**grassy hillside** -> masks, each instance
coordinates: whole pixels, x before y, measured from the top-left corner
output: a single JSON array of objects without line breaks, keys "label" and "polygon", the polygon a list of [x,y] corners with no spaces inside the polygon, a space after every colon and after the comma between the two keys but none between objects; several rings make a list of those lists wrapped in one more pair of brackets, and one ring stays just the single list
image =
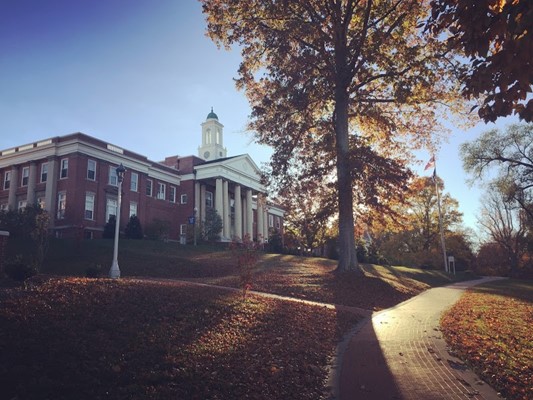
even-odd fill
[{"label": "grassy hillside", "polygon": [[[358,309],[332,308],[269,298],[250,293],[245,302],[239,293],[211,287],[196,286],[169,279],[137,279],[142,278],[166,278],[239,287],[240,280],[235,253],[218,247],[183,246],[174,243],[120,240],[119,263],[123,278],[118,280],[79,278],[99,264],[105,277],[112,262],[113,244],[111,240],[73,241],[53,240],[42,272],[56,277],[45,276],[18,287],[0,287],[0,387],[5,398],[43,399],[165,398],[210,399],[233,398],[262,399],[327,399],[330,393],[327,386],[328,368],[339,339],[361,319],[363,314]],[[334,274],[336,263],[332,260],[262,253],[253,272],[252,290],[281,294],[303,299],[371,309],[380,309],[394,305],[430,287],[470,277],[464,274],[453,278],[441,272],[371,265],[364,265],[364,277],[353,273]],[[11,248],[17,255],[25,251],[23,244],[17,249]]]},{"label": "grassy hillside", "polygon": [[506,399],[533,399],[533,282],[506,279],[489,283],[471,288],[441,319],[442,332],[453,350],[486,381],[501,392]]},{"label": "grassy hillside", "polygon": [[325,382],[328,375],[328,363],[342,334],[360,319],[357,315],[344,311],[250,295],[245,303],[238,293],[213,288],[190,286],[168,281],[162,282],[119,279],[54,278],[33,288],[0,289],[0,383],[2,399],[54,399],[58,400],[129,399],[327,399],[329,394]]},{"label": "grassy hillside", "polygon": [[[326,259],[274,254],[262,254],[253,273],[252,290],[273,293],[310,300],[371,309],[381,309],[389,307],[407,299],[430,287],[442,285],[461,280],[473,278],[471,274],[463,272],[455,276],[450,276],[440,271],[431,271],[400,267],[388,267],[373,265],[364,265],[364,277],[351,273],[335,274],[336,261]],[[166,243],[158,241],[121,240],[119,247],[119,265],[123,277],[150,277],[186,280],[223,286],[240,287],[240,278],[235,254],[221,246],[183,246],[176,243]],[[85,276],[87,269],[98,265],[102,267],[102,275],[106,276],[111,265],[113,249],[113,240],[69,241],[55,240],[51,242],[43,272],[56,275]]]}]

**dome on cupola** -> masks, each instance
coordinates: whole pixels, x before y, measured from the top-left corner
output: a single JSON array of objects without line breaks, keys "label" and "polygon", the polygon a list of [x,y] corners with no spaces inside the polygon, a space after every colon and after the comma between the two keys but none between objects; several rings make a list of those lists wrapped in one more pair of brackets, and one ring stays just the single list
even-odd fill
[{"label": "dome on cupola", "polygon": [[218,116],[213,112],[213,107],[211,107],[211,112],[208,114],[206,119],[208,120],[209,119],[214,119],[218,120]]}]

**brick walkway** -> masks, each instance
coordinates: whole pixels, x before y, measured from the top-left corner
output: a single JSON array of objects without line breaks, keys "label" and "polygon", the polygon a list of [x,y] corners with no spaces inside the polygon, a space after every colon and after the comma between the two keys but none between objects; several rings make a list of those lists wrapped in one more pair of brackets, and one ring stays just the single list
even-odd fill
[{"label": "brick walkway", "polygon": [[367,400],[406,399],[483,399],[490,400],[499,398],[496,392],[477,378],[475,374],[468,370],[460,360],[448,354],[444,340],[439,330],[439,320],[442,313],[458,300],[463,291],[469,287],[486,282],[495,278],[485,278],[475,281],[463,282],[445,287],[431,289],[397,306],[373,314],[348,341],[340,362],[341,368],[335,397],[341,400],[363,399]]}]

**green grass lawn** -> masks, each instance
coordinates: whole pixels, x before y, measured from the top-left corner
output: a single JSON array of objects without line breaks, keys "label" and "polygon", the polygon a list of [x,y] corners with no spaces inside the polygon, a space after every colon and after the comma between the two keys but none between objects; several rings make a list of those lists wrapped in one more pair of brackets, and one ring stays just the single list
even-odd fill
[{"label": "green grass lawn", "polygon": [[[339,339],[361,319],[361,315],[338,308],[329,308],[266,298],[252,294],[244,302],[240,293],[209,287],[192,286],[174,281],[182,280],[235,287],[240,287],[239,274],[235,254],[218,246],[188,246],[152,241],[120,240],[119,263],[123,278],[118,280],[82,278],[88,269],[100,265],[105,277],[111,265],[113,248],[112,240],[70,241],[53,239],[40,278],[20,287],[0,286],[0,387],[5,398],[32,399],[128,399],[132,398],[155,399],[323,399],[330,395],[326,383],[329,364]],[[381,309],[392,306],[428,288],[471,277],[468,273],[452,277],[442,272],[366,265],[362,276],[352,273],[334,273],[336,261],[319,258],[308,258],[286,255],[262,254],[253,272],[252,290],[281,294],[297,298],[370,309]],[[148,277],[174,280],[139,279]],[[14,251],[25,251],[22,245]]]},{"label": "green grass lawn", "polygon": [[360,319],[355,314],[327,308],[252,296],[243,302],[239,293],[167,282],[74,278],[52,279],[31,289],[0,289],[0,399],[218,399],[327,399],[328,390],[325,384],[328,363],[342,334]]},{"label": "green grass lawn", "polygon": [[475,287],[467,291],[458,302],[442,317],[441,326],[444,336],[454,351],[488,382],[502,393],[503,397],[509,399],[533,399],[533,281],[502,280]]},{"label": "green grass lawn", "polygon": [[[470,273],[459,273],[454,277],[443,272],[400,267],[387,267],[372,265],[364,265],[364,276],[358,276],[352,273],[335,274],[336,261],[327,259],[274,254],[262,254],[253,273],[252,290],[272,293],[310,300],[377,310],[387,308],[407,299],[431,287],[472,278]],[[218,246],[182,246],[173,242],[121,240],[119,248],[119,265],[123,277],[149,277],[178,279],[231,287],[240,287],[240,278],[235,254]],[[107,274],[111,264],[113,248],[113,240],[70,241],[56,240],[51,242],[43,272],[59,275],[85,276],[86,270],[97,265],[101,265],[103,274]]]}]

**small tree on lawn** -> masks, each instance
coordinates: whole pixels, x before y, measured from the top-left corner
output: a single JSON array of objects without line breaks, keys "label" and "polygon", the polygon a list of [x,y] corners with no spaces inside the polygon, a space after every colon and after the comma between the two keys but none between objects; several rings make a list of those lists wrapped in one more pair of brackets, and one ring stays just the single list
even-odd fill
[{"label": "small tree on lawn", "polygon": [[[18,280],[23,280],[39,272],[45,258],[48,247],[48,235],[49,217],[48,213],[37,206],[31,205],[19,210],[13,210],[0,212],[0,230],[5,230],[9,231],[11,240],[20,243],[7,251],[14,254],[13,259],[6,262],[6,273],[12,278]],[[17,254],[20,245],[22,245],[22,254]]]},{"label": "small tree on lawn", "polygon": [[246,234],[242,240],[243,241],[233,240],[230,246],[235,259],[237,259],[240,279],[240,285],[242,290],[243,300],[245,300],[248,291],[252,286],[253,272],[261,253],[262,247],[261,240],[254,242],[251,238],[249,234]]},{"label": "small tree on lawn", "polygon": [[170,221],[157,218],[154,218],[151,223],[147,225],[145,232],[148,238],[152,240],[160,240],[167,241],[171,228]]},{"label": "small tree on lawn", "polygon": [[268,239],[268,250],[273,253],[279,253],[279,254],[283,253],[283,238],[279,230],[275,229],[271,231],[271,232]]},{"label": "small tree on lawn", "polygon": [[139,219],[136,215],[132,215],[129,220],[127,226],[126,224],[125,233],[126,237],[130,239],[142,239],[143,237],[143,232],[141,224]]},{"label": "small tree on lawn", "polygon": [[208,241],[218,241],[220,238],[220,234],[222,231],[223,226],[222,219],[214,208],[208,208],[206,211],[205,221],[203,225],[203,232],[204,238]]},{"label": "small tree on lawn", "polygon": [[50,220],[48,212],[42,211],[35,215],[35,224],[30,234],[35,244],[35,256],[34,261],[36,269],[39,270],[42,266],[46,253],[48,249],[49,239],[48,229]]},{"label": "small tree on lawn", "polygon": [[109,219],[104,228],[103,234],[103,238],[109,239],[113,239],[115,234],[116,221],[116,217],[114,215],[110,215]]}]

